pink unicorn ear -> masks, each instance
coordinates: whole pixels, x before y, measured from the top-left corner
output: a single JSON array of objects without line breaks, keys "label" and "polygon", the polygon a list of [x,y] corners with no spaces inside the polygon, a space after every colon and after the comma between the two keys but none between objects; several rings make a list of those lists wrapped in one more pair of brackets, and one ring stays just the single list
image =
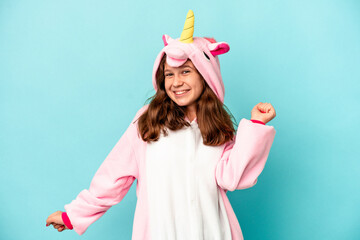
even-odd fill
[{"label": "pink unicorn ear", "polygon": [[173,41],[173,39],[169,36],[165,34],[162,36],[162,37],[164,44],[164,46],[167,46],[169,42]]},{"label": "pink unicorn ear", "polygon": [[208,47],[212,55],[215,56],[223,54],[228,52],[230,49],[229,45],[225,42],[218,42],[216,43],[212,43],[208,44]]}]

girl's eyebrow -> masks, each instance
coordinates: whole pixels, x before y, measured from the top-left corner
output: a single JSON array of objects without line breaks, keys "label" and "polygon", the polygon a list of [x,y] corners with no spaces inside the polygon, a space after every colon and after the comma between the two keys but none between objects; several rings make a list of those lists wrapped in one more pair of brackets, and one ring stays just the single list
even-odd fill
[{"label": "girl's eyebrow", "polygon": [[187,67],[192,68],[190,65],[186,64],[183,65],[179,67],[182,68],[183,68]]}]

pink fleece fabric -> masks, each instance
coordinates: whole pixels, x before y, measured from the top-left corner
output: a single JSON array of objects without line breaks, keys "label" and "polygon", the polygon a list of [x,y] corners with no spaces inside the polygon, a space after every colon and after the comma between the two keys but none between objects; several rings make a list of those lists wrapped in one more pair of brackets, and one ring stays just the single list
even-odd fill
[{"label": "pink fleece fabric", "polygon": [[251,120],[253,123],[257,123],[265,125],[265,123],[261,122],[263,121],[255,120]]}]

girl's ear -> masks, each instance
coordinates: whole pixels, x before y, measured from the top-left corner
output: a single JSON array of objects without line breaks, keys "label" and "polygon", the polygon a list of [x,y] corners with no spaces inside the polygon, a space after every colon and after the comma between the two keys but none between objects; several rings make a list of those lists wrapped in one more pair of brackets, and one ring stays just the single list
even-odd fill
[{"label": "girl's ear", "polygon": [[173,41],[173,39],[169,36],[165,34],[162,36],[162,37],[164,44],[164,46],[167,46],[169,42]]},{"label": "girl's ear", "polygon": [[220,55],[228,52],[230,49],[229,45],[225,42],[215,42],[217,43],[212,43],[208,44],[208,47],[211,53],[214,57],[218,55]]}]

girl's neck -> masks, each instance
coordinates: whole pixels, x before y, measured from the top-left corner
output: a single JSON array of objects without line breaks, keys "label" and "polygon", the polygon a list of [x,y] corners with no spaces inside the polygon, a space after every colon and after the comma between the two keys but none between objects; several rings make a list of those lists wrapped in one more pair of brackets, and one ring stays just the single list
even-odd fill
[{"label": "girl's neck", "polygon": [[188,106],[187,109],[186,115],[187,117],[190,121],[191,123],[196,117],[196,106],[195,106],[191,105],[193,106]]},{"label": "girl's neck", "polygon": [[196,117],[196,115],[194,116],[188,116],[187,114],[187,117],[191,123]]}]

